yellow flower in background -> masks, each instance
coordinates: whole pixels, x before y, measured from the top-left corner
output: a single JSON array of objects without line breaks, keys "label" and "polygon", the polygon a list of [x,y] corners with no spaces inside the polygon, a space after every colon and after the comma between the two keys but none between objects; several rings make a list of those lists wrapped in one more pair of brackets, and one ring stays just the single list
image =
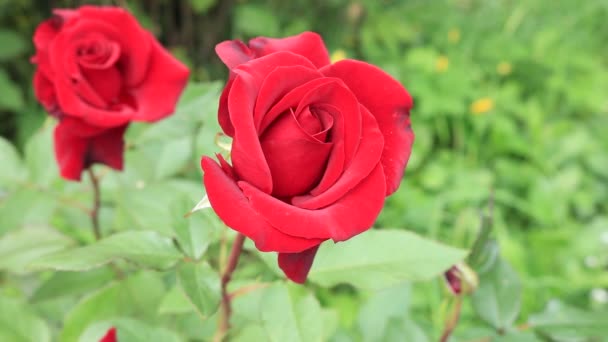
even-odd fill
[{"label": "yellow flower in background", "polygon": [[511,63],[504,61],[498,64],[496,69],[498,74],[502,76],[504,76],[509,75],[512,71],[512,67]]},{"label": "yellow flower in background", "polygon": [[486,97],[475,100],[472,104],[471,103],[470,109],[473,114],[484,114],[490,111],[494,108],[494,103],[493,99]]},{"label": "yellow flower in background", "polygon": [[459,42],[461,37],[461,34],[459,29],[457,28],[453,28],[448,31],[448,41],[453,44],[455,44]]},{"label": "yellow flower in background", "polygon": [[340,49],[338,49],[333,52],[330,57],[331,63],[334,63],[347,58],[346,52],[344,50]]},{"label": "yellow flower in background", "polygon": [[445,56],[441,55],[443,56],[439,56],[436,61],[436,70],[439,72],[446,72],[449,67],[449,59]]}]

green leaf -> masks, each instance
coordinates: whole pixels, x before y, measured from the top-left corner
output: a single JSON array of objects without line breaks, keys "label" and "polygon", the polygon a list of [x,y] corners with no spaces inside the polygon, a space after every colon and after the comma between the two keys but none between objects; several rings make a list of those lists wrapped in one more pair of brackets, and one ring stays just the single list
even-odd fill
[{"label": "green leaf", "polygon": [[220,280],[217,272],[210,267],[207,263],[182,263],[178,269],[178,276],[182,289],[188,298],[196,308],[201,315],[205,318],[209,317],[217,311],[221,298]]},{"label": "green leaf", "polygon": [[419,327],[416,323],[409,319],[401,317],[393,317],[388,321],[383,337],[379,340],[386,342],[398,342],[402,341],[415,342],[428,342],[430,341],[423,329]]},{"label": "green leaf", "polygon": [[126,310],[127,302],[122,300],[121,287],[117,282],[87,297],[86,297],[71,310],[65,318],[63,329],[60,336],[60,341],[73,342],[78,341],[78,337],[83,333],[88,325],[97,321],[102,321],[120,315],[121,311]]},{"label": "green leaf", "polygon": [[57,180],[59,176],[53,148],[53,138],[52,140],[53,129],[47,124],[40,130],[33,135],[26,144],[25,149],[25,162],[29,172],[29,178],[31,182],[45,186],[49,186],[53,181]]},{"label": "green leaf", "polygon": [[181,314],[185,313],[194,312],[195,309],[192,303],[185,294],[180,286],[174,286],[163,298],[160,305],[159,310],[159,314]]},{"label": "green leaf", "polygon": [[595,338],[599,340],[608,335],[608,312],[593,312],[585,311],[572,307],[566,305],[559,301],[551,301],[543,313],[530,316],[528,323],[531,327],[556,341],[589,341],[589,338]]},{"label": "green leaf", "polygon": [[322,286],[329,287],[342,283],[347,283],[360,288],[383,288],[398,284],[405,281],[416,281],[429,279],[440,274],[456,263],[462,260],[466,255],[466,251],[444,245],[403,230],[372,230],[341,243],[336,244],[326,243],[320,247],[309,275],[310,280]]},{"label": "green leaf", "polygon": [[7,234],[0,239],[0,270],[6,270],[15,273],[27,273],[26,266],[32,261],[38,259],[47,255],[64,249],[73,243],[69,238],[50,228],[26,228]]},{"label": "green leaf", "polygon": [[181,138],[163,142],[159,151],[155,156],[157,162],[156,165],[156,179],[160,180],[174,175],[183,169],[190,162],[195,162],[190,160],[192,153],[192,137],[186,136]]},{"label": "green leaf", "polygon": [[3,167],[0,167],[0,188],[4,187],[15,186],[15,183],[21,182],[27,177],[21,159],[17,150],[9,141],[1,137],[0,138],[0,164]]},{"label": "green leaf", "polygon": [[490,270],[479,274],[479,286],[472,296],[472,300],[473,308],[480,317],[495,328],[503,331],[510,327],[514,322],[519,314],[521,303],[521,286],[519,278],[513,269],[505,260],[499,259]]},{"label": "green leaf", "polygon": [[50,330],[44,321],[32,314],[25,305],[17,300],[0,296],[0,341],[21,342],[51,342],[51,337]]},{"label": "green leaf", "polygon": [[372,295],[360,309],[358,319],[358,325],[361,331],[364,341],[381,341],[392,318],[401,317],[408,312],[410,303],[410,284],[400,284],[396,286],[378,291]]},{"label": "green leaf", "polygon": [[143,319],[151,319],[156,316],[157,309],[164,292],[162,281],[157,273],[147,272],[140,272],[118,283],[114,283],[82,299],[65,317],[63,329],[58,340],[67,342],[84,341],[83,336],[88,327],[101,322],[128,316],[134,315]]},{"label": "green leaf", "polygon": [[98,269],[85,272],[56,272],[38,288],[33,294],[31,300],[34,301],[42,301],[60,298],[70,296],[78,296],[103,287],[114,279],[114,274],[111,270],[107,269]]},{"label": "green leaf", "polygon": [[266,332],[263,327],[258,324],[248,324],[236,331],[237,335],[230,338],[230,341],[237,342],[265,341],[269,338]]},{"label": "green leaf", "polygon": [[322,312],[319,304],[312,294],[308,294],[299,299],[294,298],[289,292],[287,286],[281,283],[277,283],[264,291],[260,307],[260,313],[262,324],[267,332],[269,341],[275,342],[288,341],[299,342],[297,341],[308,342],[321,341],[323,333],[323,329]]},{"label": "green leaf", "polygon": [[277,36],[279,32],[279,23],[276,15],[264,7],[250,4],[245,4],[236,7],[234,23],[235,25],[235,31],[239,33],[243,33],[250,36]]},{"label": "green leaf", "polygon": [[33,262],[30,267],[36,269],[49,269],[69,271],[83,271],[98,267],[118,259],[123,259],[145,267],[157,269],[165,269],[171,267],[183,256],[175,247],[170,239],[151,231],[129,231],[111,236],[94,244],[57,253],[46,256]]},{"label": "green leaf", "polygon": [[176,333],[160,327],[143,323],[132,319],[123,318],[119,320],[113,321],[113,325],[116,327],[117,335],[117,341],[126,342],[167,342],[182,341]]},{"label": "green leaf", "polygon": [[188,256],[195,260],[199,260],[206,251],[209,245],[216,240],[216,236],[218,232],[216,223],[208,219],[210,215],[216,215],[211,212],[199,212],[193,213],[187,217],[183,216],[192,209],[193,203],[187,198],[175,200],[172,208],[173,216],[173,223],[172,227],[180,246]]},{"label": "green leaf", "polygon": [[[12,81],[3,69],[0,69],[0,92],[2,95],[0,98],[0,109],[7,109],[13,111],[20,111],[24,105],[23,96],[17,84]],[[2,32],[0,30],[0,35]]]},{"label": "green leaf", "polygon": [[190,0],[190,3],[195,12],[199,13],[200,14],[204,13],[210,8],[216,4],[217,0]]},{"label": "green leaf", "polygon": [[183,116],[188,117],[188,121],[190,125],[194,122],[212,123],[218,126],[217,121],[218,97],[224,86],[224,82],[214,82],[198,83],[190,82],[181,97],[174,116]]},{"label": "green leaf", "polygon": [[0,217],[2,218],[0,222],[0,235],[8,231],[28,225],[47,225],[54,211],[58,204],[55,198],[49,194],[32,189],[22,188],[4,198],[0,203]]},{"label": "green leaf", "polygon": [[498,336],[492,339],[492,342],[542,342],[542,340],[537,337],[533,332],[525,331],[527,332],[520,332],[514,331],[516,332],[508,332],[504,335]]},{"label": "green leaf", "polygon": [[0,61],[5,61],[16,57],[20,55],[26,51],[27,43],[25,39],[15,31],[3,29],[0,29],[0,46],[2,46],[2,49],[0,49]]}]

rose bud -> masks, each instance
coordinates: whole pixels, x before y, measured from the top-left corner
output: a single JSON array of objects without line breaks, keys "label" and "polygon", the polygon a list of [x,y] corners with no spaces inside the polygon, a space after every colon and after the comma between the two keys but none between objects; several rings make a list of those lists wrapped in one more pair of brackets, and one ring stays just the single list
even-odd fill
[{"label": "rose bud", "polygon": [[459,263],[459,264],[452,266],[449,270],[444,273],[444,279],[447,287],[450,291],[454,295],[458,296],[462,294],[469,294],[475,291],[478,286],[479,281],[476,273],[467,265],[463,263]]},{"label": "rose bud", "polygon": [[369,229],[382,209],[386,197],[398,189],[409,158],[414,137],[410,124],[409,112],[412,107],[412,98],[400,83],[377,67],[364,62],[347,59],[331,64],[327,50],[320,36],[310,31],[296,36],[278,39],[260,37],[252,40],[247,45],[238,40],[222,42],[216,46],[216,52],[230,70],[229,79],[220,99],[218,119],[224,133],[233,138],[231,153],[232,166],[218,154],[219,163],[205,156],[201,161],[208,198],[213,209],[226,225],[252,239],[258,250],[279,252],[278,264],[291,280],[301,283],[305,281],[319,245],[326,240],[344,241]]},{"label": "rose bud", "polygon": [[162,47],[150,32],[143,29],[132,15],[123,8],[84,6],[77,9],[56,9],[52,18],[45,21],[38,26],[33,37],[36,53],[31,60],[37,67],[33,82],[36,97],[50,114],[58,119],[59,123],[55,130],[55,153],[61,175],[66,179],[79,180],[82,171],[95,163],[101,163],[118,170],[122,169],[124,144],[123,135],[129,123],[133,121],[155,122],[171,114],[188,78],[189,70]]}]

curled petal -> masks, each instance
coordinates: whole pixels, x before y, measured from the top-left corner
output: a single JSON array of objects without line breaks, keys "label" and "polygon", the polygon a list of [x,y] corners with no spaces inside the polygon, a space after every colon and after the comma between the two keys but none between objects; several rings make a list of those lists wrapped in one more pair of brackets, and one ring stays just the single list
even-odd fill
[{"label": "curled petal", "polygon": [[145,77],[148,73],[149,61],[152,55],[153,43],[157,43],[150,33],[144,30],[139,24],[136,18],[129,12],[119,7],[81,6],[78,11],[80,18],[90,21],[104,22],[111,27],[120,28],[120,32],[118,36],[113,36],[107,37],[113,39],[120,43],[122,52],[120,62],[123,66],[125,83],[128,87],[132,87],[144,82]]},{"label": "curled petal", "polygon": [[292,199],[292,204],[301,208],[308,209],[316,209],[328,206],[336,202],[349,191],[355,187],[364,179],[369,175],[378,163],[383,149],[384,141],[383,137],[373,116],[364,108],[362,108],[363,120],[362,126],[363,130],[360,144],[355,155],[350,163],[336,182],[323,193],[316,195],[312,195],[297,196]]},{"label": "curled petal", "polygon": [[279,253],[278,258],[278,264],[288,278],[293,281],[301,284],[305,282],[308,274],[312,265],[319,246],[315,246],[311,248],[298,253]]},{"label": "curled petal", "polygon": [[375,117],[384,136],[385,143],[381,161],[385,174],[387,195],[392,194],[399,186],[411,152],[411,148],[414,140],[414,134],[411,128],[409,113],[413,105],[412,98],[405,88],[397,81],[379,68],[364,62],[349,60],[343,60],[322,69],[322,73],[327,76],[340,78],[357,97],[360,103],[366,107]]},{"label": "curled petal", "polygon": [[170,54],[157,42],[149,35],[152,42],[152,47],[150,59],[150,63],[146,78],[139,87],[134,88],[131,95],[137,103],[138,108],[133,119],[140,121],[153,122],[161,119],[169,115],[175,111],[175,107],[182,92],[187,83],[189,75],[189,71],[187,67]]},{"label": "curled petal", "polygon": [[233,69],[239,65],[247,62],[255,57],[253,53],[242,41],[238,40],[230,40],[219,43],[215,47],[216,53],[222,61],[229,69]]},{"label": "curled petal", "polygon": [[384,202],[385,194],[385,183],[384,174],[381,166],[377,165],[373,172],[356,187],[339,200],[330,206],[316,210],[303,209],[291,205],[260,191],[246,182],[238,182],[238,185],[248,199],[253,209],[262,216],[271,225],[282,232],[291,236],[313,239],[326,239],[330,238],[336,241],[343,241],[361,233],[371,227],[381,210]]},{"label": "curled petal", "polygon": [[320,244],[324,240],[315,238],[309,239],[288,235],[272,227],[263,216],[256,212],[235,182],[211,159],[203,156],[201,163],[204,173],[204,182],[209,199],[214,210],[226,225],[252,239],[260,251],[273,251],[285,253],[295,253],[300,252]]},{"label": "curled petal", "polygon": [[305,57],[311,61],[318,69],[330,64],[330,60],[329,55],[321,36],[313,32],[304,32],[294,36],[283,38],[272,38],[260,37],[253,39],[249,43],[250,49],[254,52],[256,57],[259,57],[282,51],[288,51]]}]

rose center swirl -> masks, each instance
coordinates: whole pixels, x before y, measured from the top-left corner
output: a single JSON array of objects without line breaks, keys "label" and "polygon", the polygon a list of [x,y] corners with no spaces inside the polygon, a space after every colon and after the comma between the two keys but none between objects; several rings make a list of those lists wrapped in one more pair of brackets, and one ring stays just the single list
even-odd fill
[{"label": "rose center swirl", "polygon": [[288,198],[298,195],[305,194],[316,186],[322,178],[333,144],[331,140],[331,131],[334,121],[333,117],[326,111],[319,110],[313,106],[307,106],[298,113],[291,109],[282,113],[260,138],[262,148],[271,172],[273,183],[273,196],[281,198]]}]

